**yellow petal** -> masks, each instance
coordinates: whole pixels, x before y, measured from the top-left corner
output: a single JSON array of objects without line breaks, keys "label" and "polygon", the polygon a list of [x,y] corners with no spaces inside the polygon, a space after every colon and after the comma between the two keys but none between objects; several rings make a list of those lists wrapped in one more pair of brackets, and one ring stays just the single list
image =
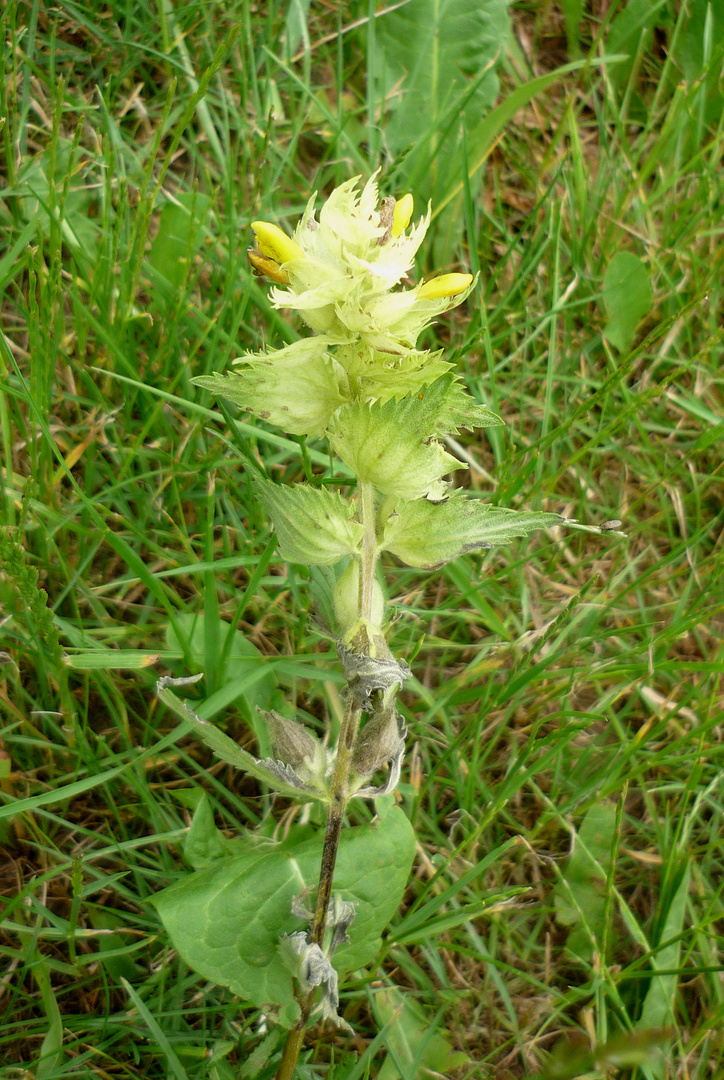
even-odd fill
[{"label": "yellow petal", "polygon": [[256,237],[258,248],[261,255],[274,259],[278,264],[305,257],[302,249],[277,226],[271,223],[260,221],[252,222],[252,228]]},{"label": "yellow petal", "polygon": [[277,262],[253,249],[248,249],[247,254],[256,276],[265,276],[281,284],[290,284],[289,276],[286,271],[282,270]]},{"label": "yellow petal", "polygon": [[422,284],[418,292],[418,298],[425,299],[437,299],[456,296],[467,288],[473,280],[473,276],[469,274],[455,273],[449,273],[432,279]]},{"label": "yellow petal", "polygon": [[412,195],[408,193],[395,203],[392,230],[392,236],[396,237],[402,234],[410,222],[413,211],[414,204],[414,200]]}]

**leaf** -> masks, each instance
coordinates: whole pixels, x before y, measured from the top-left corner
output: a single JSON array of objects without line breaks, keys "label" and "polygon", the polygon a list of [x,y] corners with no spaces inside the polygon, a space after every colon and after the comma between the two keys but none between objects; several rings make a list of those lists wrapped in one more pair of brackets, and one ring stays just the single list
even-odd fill
[{"label": "leaf", "polygon": [[64,656],[64,663],[75,670],[140,670],[156,664],[162,657],[159,653],[148,652],[140,650],[125,650],[101,648],[75,653]]},{"label": "leaf", "polygon": [[627,1031],[612,1037],[592,1050],[582,1032],[575,1032],[570,1036],[559,1040],[539,1076],[539,1080],[574,1080],[597,1069],[604,1070],[612,1066],[616,1068],[633,1068],[640,1066],[654,1067],[662,1060],[661,1053],[662,1047],[670,1037],[668,1032],[658,1029],[648,1030]]},{"label": "leaf", "polygon": [[48,1021],[48,1028],[40,1048],[40,1056],[35,1072],[37,1080],[46,1080],[55,1075],[63,1067],[65,1056],[63,1049],[63,1021],[53,988],[47,961],[37,950],[36,946],[33,942],[30,960],[34,979],[39,989],[43,1011]]},{"label": "leaf", "polygon": [[239,369],[226,375],[216,374],[194,378],[193,383],[234,402],[249,412],[289,433],[317,438],[324,435],[330,417],[349,395],[345,372],[326,350],[331,339],[320,334],[266,353],[250,354],[238,360]]},{"label": "leaf", "polygon": [[308,800],[328,801],[327,792],[301,780],[290,767],[271,759],[258,759],[241,747],[217,727],[197,715],[188,704],[177,697],[168,687],[195,681],[199,676],[178,680],[163,678],[158,681],[156,693],[159,699],[179,717],[189,723],[196,733],[214,752],[220,759],[266,783],[276,791],[297,799]]},{"label": "leaf", "polygon": [[279,541],[280,554],[286,561],[311,565],[332,565],[347,555],[358,554],[364,531],[362,524],[353,520],[354,507],[338,493],[325,488],[315,488],[305,484],[278,485],[266,480],[255,480],[255,489],[264,508],[272,519]]},{"label": "leaf", "polygon": [[[292,978],[277,948],[282,936],[304,929],[303,921],[291,915],[291,899],[318,882],[322,847],[322,837],[301,844],[292,851],[277,849],[222,859],[204,871],[196,872],[152,898],[175,948],[189,965],[205,978],[227,987],[244,1000],[260,1007],[276,1006],[281,1009],[280,1023],[292,1027],[299,1014],[292,990]],[[380,805],[381,815],[372,825],[347,829],[342,833],[335,872],[334,891],[356,905],[356,917],[349,930],[349,943],[339,946],[332,961],[340,974],[362,967],[374,959],[380,946],[379,936],[397,909],[406,885],[415,851],[415,835],[402,809]]]},{"label": "leaf", "polygon": [[573,928],[567,940],[567,948],[579,956],[589,960],[593,952],[592,934],[599,946],[603,938],[605,907],[604,884],[611,860],[611,848],[616,819],[616,809],[612,804],[601,802],[592,805],[586,814],[574,840],[573,850],[563,874],[567,887],[561,884],[557,885],[554,894],[557,922]]},{"label": "leaf", "polygon": [[285,25],[286,46],[290,60],[297,51],[301,42],[304,42],[305,49],[309,47],[309,34],[307,24],[311,0],[290,0]]},{"label": "leaf", "polygon": [[638,324],[650,312],[653,303],[651,287],[646,269],[637,256],[630,252],[621,252],[613,257],[606,270],[604,278],[603,295],[606,312],[609,321],[603,332],[605,336],[619,352],[626,352],[632,344]]},{"label": "leaf", "polygon": [[[247,721],[255,723],[256,709],[267,709],[276,704],[275,697],[277,682],[274,669],[256,646],[239,630],[234,630],[229,642],[230,625],[219,619],[217,635],[222,644],[213,681],[215,685],[223,685],[225,690],[238,680],[243,686],[239,693],[227,700],[227,704],[242,697]],[[167,649],[183,654],[189,653],[192,661],[198,668],[205,668],[207,656],[206,641],[206,614],[203,610],[197,614],[183,612],[176,615],[176,626],[183,636],[183,641],[169,624],[166,633]],[[257,680],[249,684],[249,676],[260,675]]]},{"label": "leaf", "polygon": [[[456,102],[463,103],[475,78],[487,71],[459,112],[469,125],[495,101],[499,83],[493,67],[502,50],[508,31],[507,0],[417,0],[378,20],[375,54],[367,58],[380,90],[384,81],[384,91],[395,110],[385,129],[385,140],[392,155],[423,138],[428,131],[438,129],[442,118]],[[456,122],[454,136],[456,140],[458,126]]]},{"label": "leaf", "polygon": [[612,69],[610,75],[611,84],[620,90],[628,83],[639,53],[643,54],[647,49],[653,29],[657,22],[656,13],[669,4],[667,0],[630,0],[627,4],[622,6],[612,23],[608,33],[607,47],[611,52],[626,54],[624,62]]},{"label": "leaf", "polygon": [[[639,1023],[640,1029],[658,1028],[674,1024],[674,1000],[678,977],[676,973],[653,977],[645,997]],[[681,934],[687,906],[690,881],[690,864],[687,862],[677,887],[671,898],[658,939],[660,943],[665,943]],[[652,968],[660,970],[670,970],[678,968],[680,963],[681,941],[676,940],[653,953]],[[651,1071],[663,1080],[666,1075],[666,1063],[659,1060]]]},{"label": "leaf", "polygon": [[215,825],[213,814],[207,795],[202,793],[192,819],[191,826],[185,840],[183,852],[185,860],[196,869],[204,868],[220,858],[230,855],[233,851],[233,845]]},{"label": "leaf", "polygon": [[329,429],[330,445],[343,461],[353,469],[361,481],[373,483],[383,493],[410,499],[431,495],[441,498],[448,485],[441,482],[441,477],[454,470],[468,467],[446,452],[432,437],[437,432],[446,396],[454,379],[452,375],[444,375],[423,391],[407,396],[399,401],[391,399],[383,405],[354,403],[344,406],[334,417]]},{"label": "leaf", "polygon": [[[122,978],[134,981],[145,975],[148,969],[137,964],[130,953],[128,937],[120,933],[112,932],[97,936],[98,958],[111,979],[118,981]],[[94,929],[112,931],[122,927],[127,928],[127,924],[111,909],[87,904],[86,909],[89,920]]]},{"label": "leaf", "polygon": [[453,495],[445,502],[438,505],[422,500],[404,503],[385,525],[381,548],[390,551],[408,565],[428,569],[435,569],[467,552],[510,543],[514,538],[524,536],[534,530],[560,524],[562,520],[558,514],[538,512],[521,512],[493,506],[462,495]]},{"label": "leaf", "polygon": [[148,256],[148,262],[158,275],[165,279],[174,291],[180,288],[188,271],[188,264],[199,247],[201,227],[208,214],[211,203],[210,196],[191,192],[181,192],[174,196],[174,202],[168,201],[161,211],[157,233],[152,243]]},{"label": "leaf", "polygon": [[448,1036],[431,1026],[431,1017],[410,996],[394,988],[388,988],[374,994],[374,1006],[380,1028],[392,1022],[385,1039],[386,1045],[394,1052],[387,1057],[380,1070],[377,1080],[399,1080],[400,1073],[395,1060],[406,1070],[405,1075],[414,1076],[423,1080],[471,1064],[471,1060],[465,1053],[452,1050]]},{"label": "leaf", "polygon": [[574,57],[580,55],[580,49],[578,37],[579,33],[579,27],[583,16],[584,6],[584,0],[561,0],[561,6],[563,10],[569,56]]},{"label": "leaf", "polygon": [[188,1076],[166,1034],[162,1029],[144,1001],[127,980],[122,977],[121,982],[132,1001],[136,1009],[150,1031],[152,1039],[159,1048],[163,1052],[172,1075],[178,1080],[188,1080]]}]

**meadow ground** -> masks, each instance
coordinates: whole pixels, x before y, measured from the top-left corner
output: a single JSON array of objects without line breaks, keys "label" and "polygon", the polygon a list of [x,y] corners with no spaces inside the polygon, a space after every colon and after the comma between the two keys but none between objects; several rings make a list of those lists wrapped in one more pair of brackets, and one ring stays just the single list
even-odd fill
[{"label": "meadow ground", "polygon": [[[416,275],[463,268],[481,276],[465,306],[427,332],[425,345],[445,348],[478,401],[500,413],[508,426],[461,436],[457,447],[472,467],[460,482],[500,505],[552,510],[594,525],[620,518],[626,538],[554,530],[426,572],[387,563],[386,592],[398,610],[391,647],[414,667],[401,699],[411,735],[399,798],[418,835],[418,854],[402,909],[385,936],[379,964],[345,985],[341,1008],[356,1035],[314,1028],[299,1077],[421,1077],[425,1066],[452,1077],[532,1077],[561,1038],[583,1050],[624,1032],[669,1028],[664,1057],[626,1076],[699,1080],[724,1076],[722,841],[724,397],[722,338],[724,202],[721,3],[512,4],[512,34],[480,56],[498,64],[499,87],[474,75],[462,101],[459,58],[421,52],[419,84],[399,79],[389,22],[436,6],[305,3],[140,4],[33,0],[4,8],[0,280],[2,290],[0,612],[0,885],[5,901],[0,940],[0,1077],[273,1077],[281,1036],[253,1009],[195,975],[173,951],[148,898],[184,873],[182,843],[203,790],[228,836],[246,825],[268,834],[295,826],[293,811],[202,749],[153,696],[158,674],[205,671],[198,707],[253,750],[256,705],[290,698],[320,734],[339,722],[341,675],[333,649],[309,624],[309,571],[282,562],[243,465],[253,456],[281,483],[330,468],[324,444],[303,444],[219,404],[189,379],[225,368],[241,352],[296,336],[246,266],[252,219],[293,226],[310,195],[380,167],[382,192],[433,199],[435,217]],[[490,100],[473,121],[465,111],[480,91]],[[580,1063],[594,1078],[609,1066]]]}]

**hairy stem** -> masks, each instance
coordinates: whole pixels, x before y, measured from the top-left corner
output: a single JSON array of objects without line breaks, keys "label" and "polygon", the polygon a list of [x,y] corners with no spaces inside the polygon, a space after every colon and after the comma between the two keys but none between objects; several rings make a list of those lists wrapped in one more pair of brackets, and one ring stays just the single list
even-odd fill
[{"label": "hairy stem", "polygon": [[[358,733],[362,710],[350,693],[338,740],[335,767],[331,785],[328,817],[324,841],[315,909],[309,941],[322,947],[331,897],[338,846],[349,796],[349,779],[353,752]],[[359,492],[362,523],[364,527],[362,550],[359,617],[370,619],[376,560],[376,531],[374,490],[371,484],[359,484]],[[297,1023],[287,1036],[276,1080],[292,1080],[316,996],[314,989],[299,999],[301,1012]]]},{"label": "hairy stem", "polygon": [[375,576],[375,568],[377,553],[376,547],[377,543],[374,494],[374,489],[371,483],[360,483],[358,489],[362,523],[364,530],[362,545],[360,601],[360,618],[371,619],[373,588]]}]

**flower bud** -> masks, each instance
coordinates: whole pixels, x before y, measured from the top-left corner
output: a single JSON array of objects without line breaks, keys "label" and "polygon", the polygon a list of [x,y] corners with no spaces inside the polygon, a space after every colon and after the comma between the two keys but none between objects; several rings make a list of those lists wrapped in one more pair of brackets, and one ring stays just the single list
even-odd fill
[{"label": "flower bud", "polygon": [[414,200],[412,194],[408,193],[395,203],[392,228],[392,237],[400,236],[406,229],[411,219],[414,206]]},{"label": "flower bud", "polygon": [[382,711],[370,719],[360,733],[352,757],[352,767],[359,776],[367,778],[379,769],[399,751],[401,739],[397,710],[391,708]]},{"label": "flower bud", "polygon": [[270,739],[273,758],[296,769],[304,764],[306,760],[314,764],[320,745],[318,739],[306,728],[297,722],[288,719],[273,711],[262,713]]},{"label": "flower bud", "polygon": [[469,274],[453,273],[438,276],[422,284],[417,292],[418,299],[432,300],[456,296],[466,290],[473,280],[473,276]]},{"label": "flower bud", "polygon": [[302,249],[275,224],[261,221],[252,222],[252,228],[254,232],[260,254],[274,260],[280,264],[293,260],[306,258]]},{"label": "flower bud", "polygon": [[[338,580],[334,593],[335,616],[342,634],[346,634],[360,619],[359,600],[361,569],[359,561],[351,558],[349,565]],[[375,628],[381,626],[384,615],[384,596],[378,582],[374,579],[372,594],[372,607],[370,621]]]}]

